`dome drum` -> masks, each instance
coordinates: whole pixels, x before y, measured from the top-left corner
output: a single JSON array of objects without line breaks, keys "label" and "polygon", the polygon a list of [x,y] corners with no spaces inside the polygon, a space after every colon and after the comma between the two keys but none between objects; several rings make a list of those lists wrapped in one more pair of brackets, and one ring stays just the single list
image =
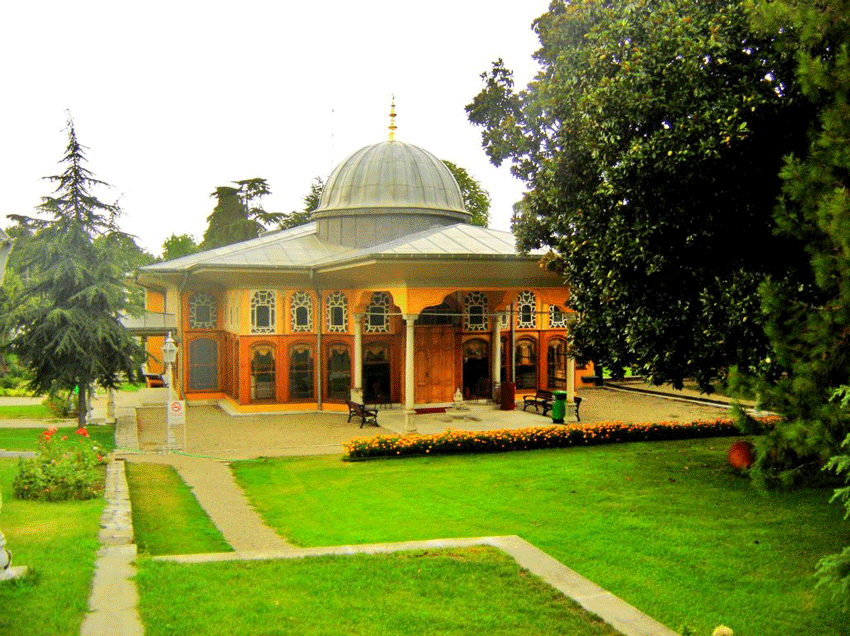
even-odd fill
[{"label": "dome drum", "polygon": [[448,168],[432,154],[416,146],[396,141],[388,141],[362,148],[345,159],[329,176],[313,218],[317,223],[317,232],[320,239],[347,246],[367,247],[435,227],[469,222],[471,214],[465,210],[461,191]]}]

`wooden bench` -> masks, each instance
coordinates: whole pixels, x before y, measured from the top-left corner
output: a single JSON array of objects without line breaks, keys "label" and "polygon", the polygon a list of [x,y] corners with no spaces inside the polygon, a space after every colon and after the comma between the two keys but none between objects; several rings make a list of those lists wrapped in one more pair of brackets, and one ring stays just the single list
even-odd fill
[{"label": "wooden bench", "polygon": [[361,419],[360,429],[367,423],[378,426],[377,419],[378,410],[365,407],[364,405],[347,400],[347,403],[349,411],[348,422],[351,422],[352,417],[357,417]]},{"label": "wooden bench", "polygon": [[535,410],[543,409],[543,415],[546,416],[547,412],[551,410],[554,399],[553,393],[551,391],[538,389],[534,396],[524,396],[523,399],[524,404],[523,409],[525,411],[529,405],[534,406]]}]

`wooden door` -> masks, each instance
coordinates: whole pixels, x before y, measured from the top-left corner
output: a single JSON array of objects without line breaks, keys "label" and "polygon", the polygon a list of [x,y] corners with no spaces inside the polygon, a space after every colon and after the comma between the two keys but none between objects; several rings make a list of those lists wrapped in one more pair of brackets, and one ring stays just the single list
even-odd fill
[{"label": "wooden door", "polygon": [[452,402],[455,389],[454,374],[455,374],[454,327],[450,325],[416,327],[414,336],[415,350],[414,360],[416,385],[415,402],[421,404]]}]

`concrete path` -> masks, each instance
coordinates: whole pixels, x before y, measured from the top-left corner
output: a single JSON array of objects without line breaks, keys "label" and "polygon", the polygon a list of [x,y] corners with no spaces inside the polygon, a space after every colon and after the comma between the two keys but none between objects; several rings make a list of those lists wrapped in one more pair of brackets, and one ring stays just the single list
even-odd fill
[{"label": "concrete path", "polygon": [[227,463],[213,459],[185,456],[178,454],[147,454],[127,456],[128,460],[134,463],[150,463],[172,465],[186,484],[192,489],[193,493],[212,521],[235,551],[285,551],[295,549],[266,525],[250,504],[242,491],[235,482],[231,471]]}]

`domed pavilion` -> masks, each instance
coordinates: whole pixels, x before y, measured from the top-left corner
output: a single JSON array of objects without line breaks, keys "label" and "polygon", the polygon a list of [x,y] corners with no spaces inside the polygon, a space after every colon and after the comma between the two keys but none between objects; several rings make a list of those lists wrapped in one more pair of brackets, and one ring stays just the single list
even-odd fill
[{"label": "domed pavilion", "polygon": [[[146,335],[149,353],[159,359],[166,331],[171,331],[179,346],[176,384],[190,401],[218,401],[225,409],[246,412],[347,410],[346,401],[399,405],[411,415],[418,409],[451,405],[458,389],[465,399],[493,399],[503,382],[513,382],[519,395],[542,389],[566,389],[581,382],[566,354],[567,292],[560,278],[539,265],[542,252],[517,255],[513,234],[470,224],[471,215],[464,207],[460,188],[443,162],[421,147],[395,140],[391,127],[390,140],[361,148],[342,161],[329,175],[311,223],[291,229],[270,232],[251,240],[140,268],[136,281],[146,289],[147,327],[137,332]],[[413,430],[416,418],[407,417],[408,429]]]}]

